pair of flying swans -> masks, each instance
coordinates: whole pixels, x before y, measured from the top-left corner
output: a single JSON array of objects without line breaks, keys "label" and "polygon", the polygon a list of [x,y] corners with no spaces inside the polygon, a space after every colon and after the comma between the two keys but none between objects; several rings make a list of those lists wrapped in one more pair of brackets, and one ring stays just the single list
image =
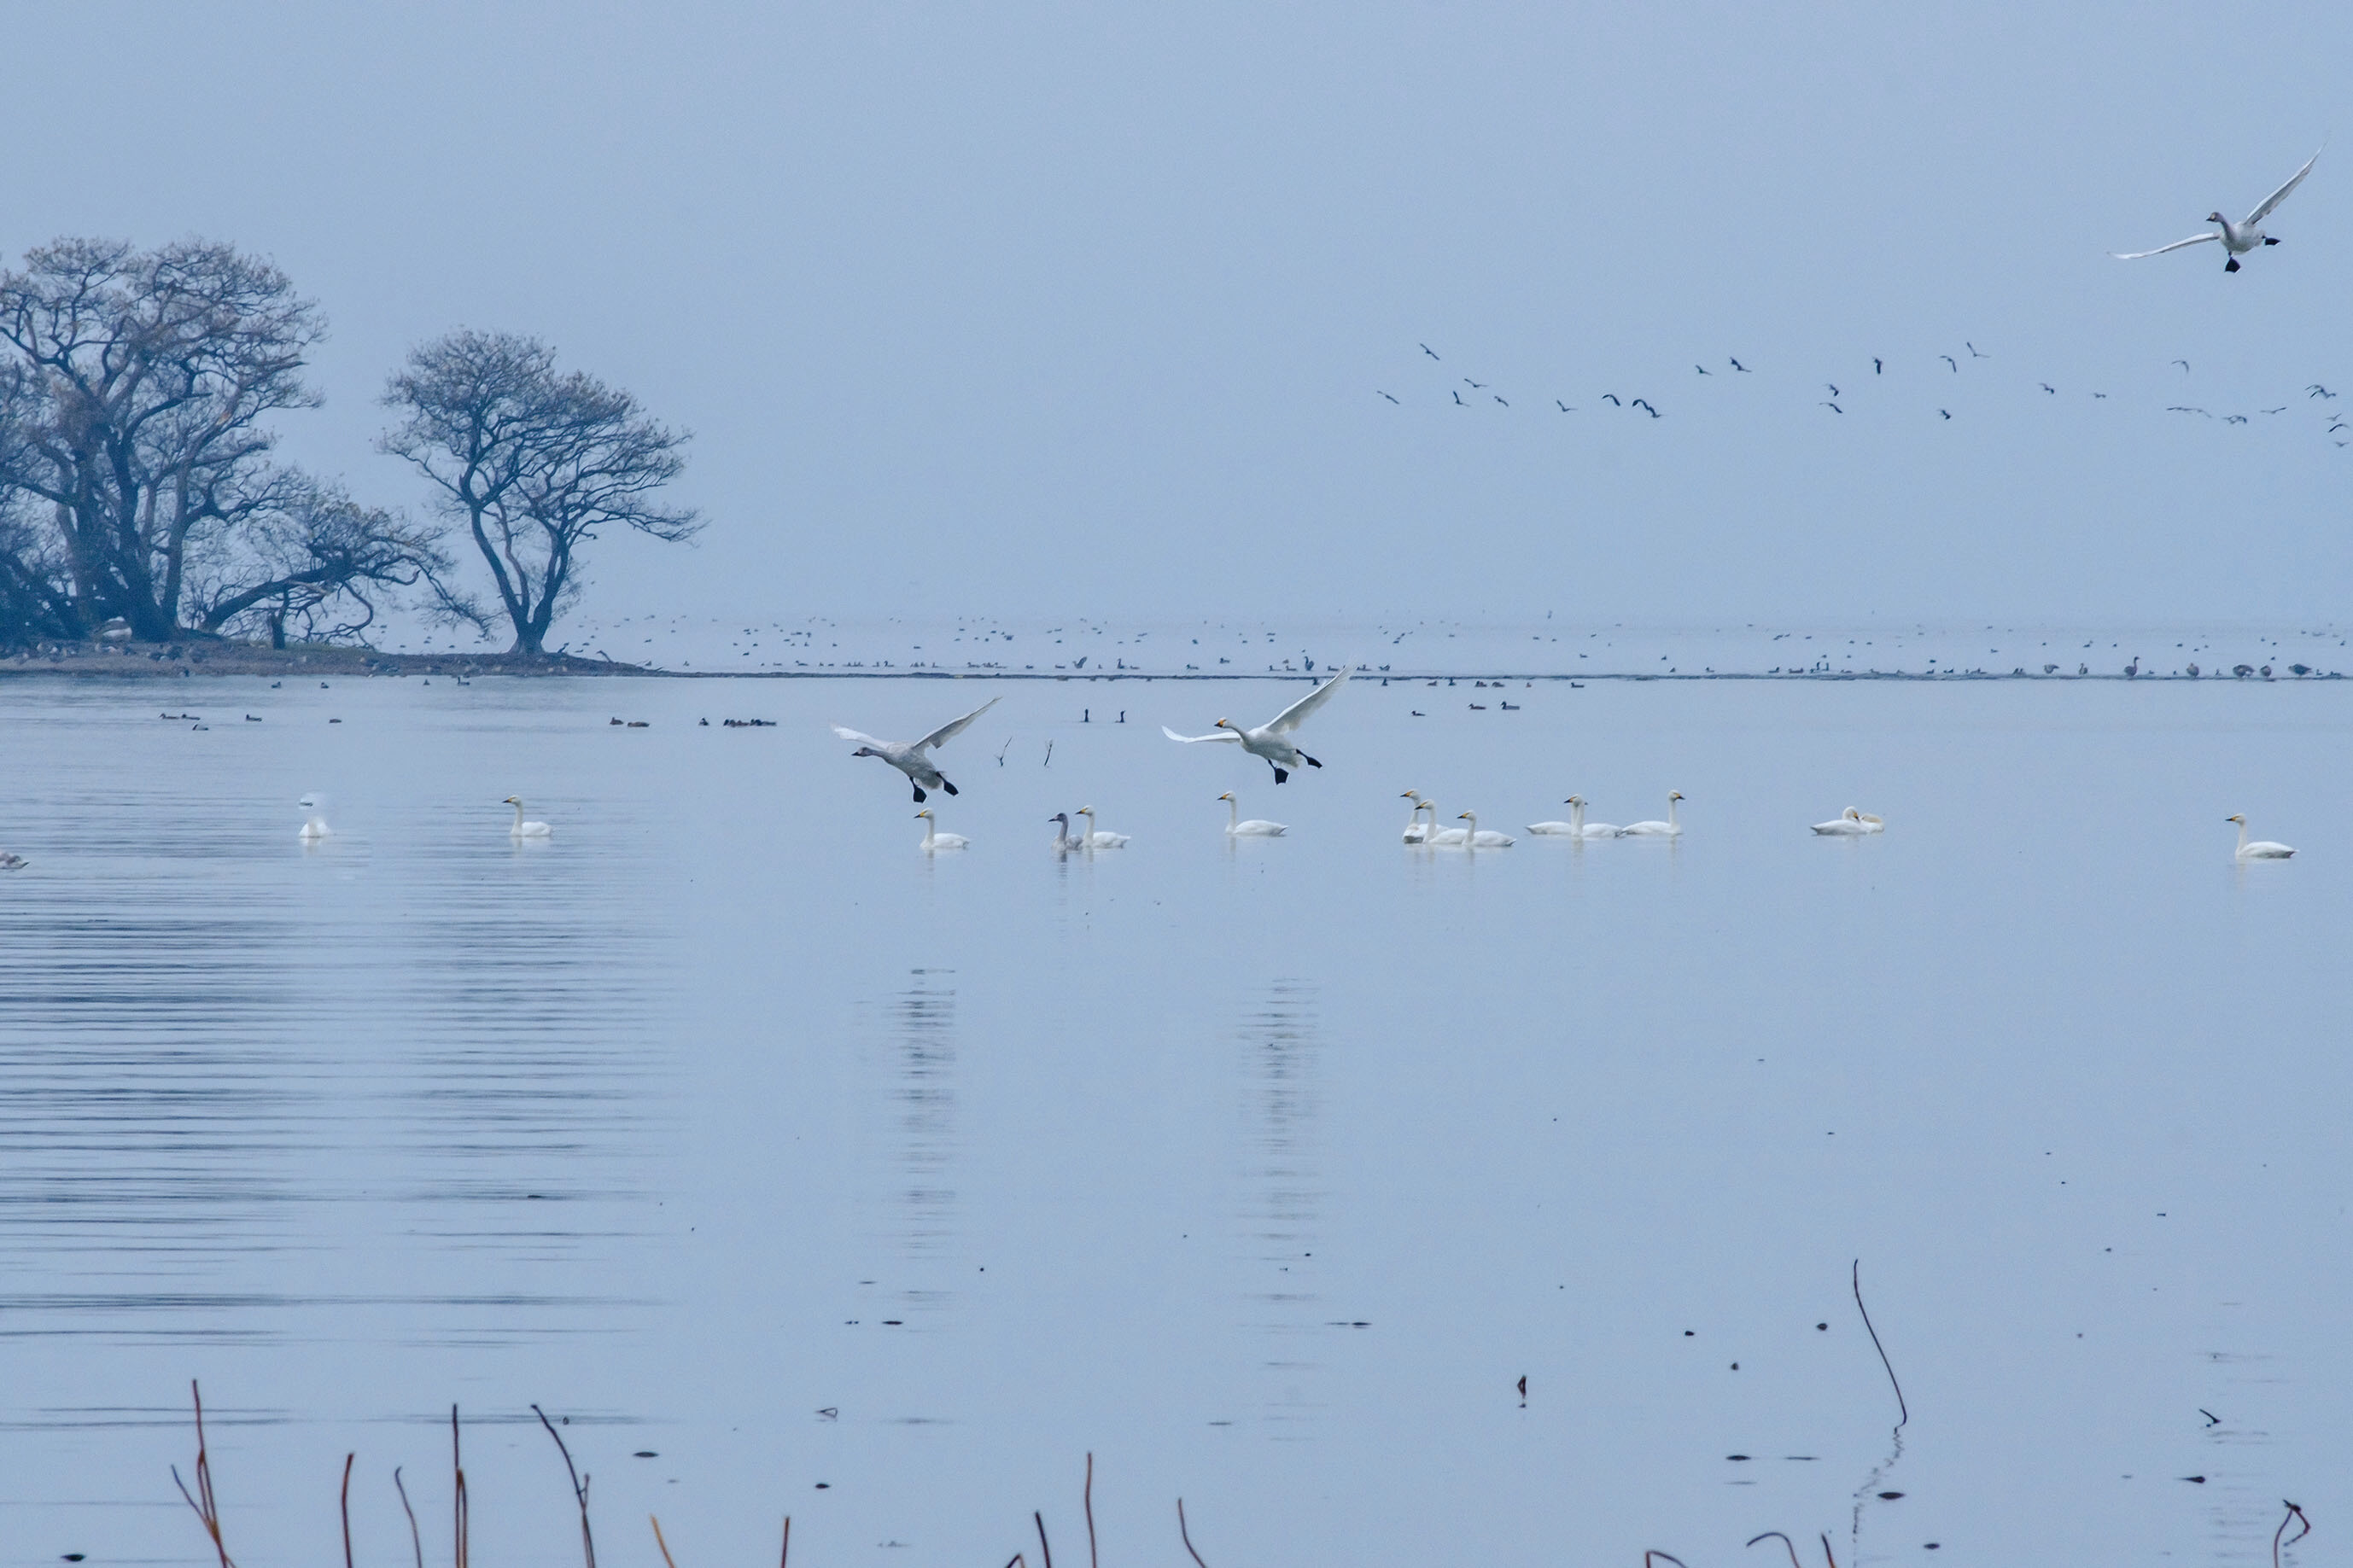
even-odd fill
[{"label": "pair of flying swans", "polygon": [[926,788],[941,789],[952,796],[958,793],[955,786],[943,776],[926,753],[956,736],[1001,699],[994,698],[981,707],[912,742],[883,741],[838,724],[830,726],[839,738],[860,743],[852,757],[877,756],[907,775],[911,783],[914,803],[921,805],[926,800]]},{"label": "pair of flying swans", "polygon": [[2239,257],[2261,247],[2280,243],[2277,238],[2266,236],[2259,226],[2310,172],[2319,154],[2317,151],[2299,170],[2238,224],[2232,224],[2219,211],[2210,213],[2207,222],[2220,226],[2218,231],[2198,234],[2150,250],[2135,253],[2110,253],[2119,259],[2137,259],[2179,249],[2202,242],[2220,241],[2228,255],[2224,270],[2232,274],[2241,269]]},{"label": "pair of flying swans", "polygon": [[1348,679],[1350,670],[1344,667],[1339,673],[1261,726],[1248,730],[1222,718],[1216,721],[1215,732],[1195,736],[1182,735],[1164,724],[1164,734],[1173,741],[1187,743],[1208,742],[1239,743],[1246,752],[1270,762],[1276,784],[1281,784],[1303,764],[1321,769],[1321,762],[1300,750],[1291,739],[1301,724],[1326,701]]}]

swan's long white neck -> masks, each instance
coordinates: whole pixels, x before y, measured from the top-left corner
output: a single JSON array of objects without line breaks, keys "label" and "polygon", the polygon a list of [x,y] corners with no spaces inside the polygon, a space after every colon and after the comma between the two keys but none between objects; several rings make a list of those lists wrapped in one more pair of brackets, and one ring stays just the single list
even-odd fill
[{"label": "swan's long white neck", "polygon": [[2241,858],[2244,858],[2249,841],[2249,826],[2243,819],[2238,826],[2237,853]]},{"label": "swan's long white neck", "polygon": [[1679,828],[1677,811],[1679,801],[1671,794],[1669,804],[1668,824],[1671,829]]},{"label": "swan's long white neck", "polygon": [[934,819],[927,816],[924,819],[926,823],[925,837],[922,846],[927,849],[934,848],[936,825]]},{"label": "swan's long white neck", "polygon": [[1239,814],[1238,800],[1229,799],[1229,834],[1234,833],[1239,823]]},{"label": "swan's long white neck", "polygon": [[515,831],[520,831],[523,823],[524,807],[519,800],[515,804],[513,826]]},{"label": "swan's long white neck", "polygon": [[1583,837],[1585,807],[1584,803],[1580,800],[1571,803],[1571,824],[1573,836]]}]

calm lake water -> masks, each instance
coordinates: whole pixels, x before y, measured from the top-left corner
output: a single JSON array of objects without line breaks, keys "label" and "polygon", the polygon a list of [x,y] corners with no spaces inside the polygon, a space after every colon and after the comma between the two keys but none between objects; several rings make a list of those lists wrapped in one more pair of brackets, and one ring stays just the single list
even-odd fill
[{"label": "calm lake water", "polygon": [[[187,1380],[203,1380],[228,1543],[244,1566],[332,1561],[343,1454],[363,1565],[410,1560],[391,1470],[402,1465],[433,1562],[448,1561],[448,1405],[460,1404],[478,1560],[522,1565],[578,1561],[563,1466],[528,1407],[568,1416],[608,1563],[655,1563],[650,1511],[683,1568],[770,1561],[786,1512],[798,1563],[1003,1563],[1045,1516],[1062,1562],[1085,1561],[1080,1489],[1088,1451],[1105,1562],[1181,1563],[1173,1500],[1213,1568],[1279,1563],[1746,1563],[1757,1532],[1829,1533],[1843,1562],[2264,1562],[2286,1498],[2316,1521],[2309,1561],[2341,1555],[2353,1514],[2348,1180],[2351,690],[2342,684],[1720,684],[1426,688],[1359,678],[1305,731],[1324,766],[1276,789],[1261,763],[1158,733],[1265,718],[1306,689],[1284,684],[390,680],[0,683],[9,782],[0,840],[33,864],[0,880],[0,1563],[205,1562],[207,1550],[166,1468],[188,1469]],[[1681,788],[1684,838],[1446,854],[1400,847],[1408,786],[1514,833],[1577,790],[1609,821],[1656,816]],[[824,728],[913,736],[999,692],[1003,702],[940,755],[963,794],[933,802],[971,850],[926,858],[904,781]],[[1058,859],[1047,816],[1087,803],[1129,847]],[[2233,865],[2231,811],[2302,850],[2289,864]],[[1852,1261],[1910,1413],[1895,1453],[1896,1399],[1849,1293]],[[1883,837],[1837,842],[1806,831],[1852,803],[1887,817]],[[1228,842],[1220,790],[1290,836]],[[556,826],[551,844],[511,843],[509,793]],[[299,844],[304,792],[326,792],[332,839]]]}]

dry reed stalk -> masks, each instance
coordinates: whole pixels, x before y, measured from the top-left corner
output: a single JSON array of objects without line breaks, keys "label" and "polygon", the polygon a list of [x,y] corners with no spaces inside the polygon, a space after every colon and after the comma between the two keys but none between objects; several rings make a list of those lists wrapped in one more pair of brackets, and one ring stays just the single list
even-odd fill
[{"label": "dry reed stalk", "polygon": [[346,1568],[353,1568],[353,1559],[349,1516],[348,1500],[350,1481],[355,1453],[347,1452],[339,1500]]},{"label": "dry reed stalk", "polygon": [[[582,1477],[575,1467],[567,1447],[553,1424],[535,1403],[531,1407],[556,1444],[565,1463],[580,1513],[586,1568],[596,1568],[588,1510],[588,1479]],[[786,1542],[788,1550],[789,1521],[786,1525]]]},{"label": "dry reed stalk", "polygon": [[454,1568],[469,1568],[469,1506],[466,1482],[459,1449],[459,1407],[453,1403],[450,1416],[454,1480],[453,1509],[453,1539]]},{"label": "dry reed stalk", "polygon": [[1198,1568],[1207,1568],[1207,1565],[1190,1542],[1181,1497],[1176,1501],[1180,1528],[1180,1538]]},{"label": "dry reed stalk", "polygon": [[785,1516],[783,1529],[783,1545],[780,1554],[780,1568],[788,1568],[789,1548],[790,1516]]},{"label": "dry reed stalk", "polygon": [[1098,1568],[1095,1529],[1092,1512],[1092,1456],[1091,1450],[1086,1457],[1086,1474],[1082,1496],[1090,1549],[1090,1568]]},{"label": "dry reed stalk", "polygon": [[1033,1510],[1033,1520],[1039,1538],[1043,1561],[1043,1568],[1051,1568],[1050,1549],[1047,1542],[1047,1539],[1042,1521],[1042,1513]]},{"label": "dry reed stalk", "polygon": [[1783,1532],[1778,1531],[1770,1531],[1762,1533],[1747,1542],[1746,1545],[1751,1548],[1759,1542],[1767,1538],[1782,1540],[1790,1560],[1792,1568],[1801,1568],[1794,1550],[1794,1545],[1790,1539]]},{"label": "dry reed stalk", "polygon": [[1908,1422],[1908,1409],[1898,1381],[1864,1307],[1859,1286],[1859,1259],[1855,1259],[1851,1272],[1854,1299],[1875,1349],[1879,1353],[1898,1399],[1900,1418],[1897,1426],[1898,1430]]},{"label": "dry reed stalk", "polygon": [[649,1519],[656,1540],[667,1568],[675,1568],[675,1563],[669,1552],[660,1529],[658,1517],[649,1514]]},{"label": "dry reed stalk", "polygon": [[198,1446],[194,1469],[196,1479],[196,1492],[192,1497],[186,1485],[181,1481],[175,1467],[172,1468],[173,1478],[183,1496],[198,1517],[215,1546],[221,1568],[236,1568],[226,1549],[210,1475],[207,1447],[204,1431],[200,1389],[195,1379],[191,1384]]},{"label": "dry reed stalk", "polygon": [[416,1568],[424,1568],[421,1547],[421,1534],[415,1513],[406,1496],[400,1468],[396,1466],[394,1474],[396,1488],[411,1528],[413,1548],[415,1555]]},{"label": "dry reed stalk", "polygon": [[2297,1537],[2288,1538],[2284,1544],[2292,1544],[2312,1532],[2312,1527],[2298,1505],[2284,1500],[2284,1505],[2287,1510],[2275,1532],[2273,1546],[2273,1557],[2274,1568],[2280,1568],[2281,1553],[2284,1531],[2291,1520],[2301,1523],[2302,1528]]}]

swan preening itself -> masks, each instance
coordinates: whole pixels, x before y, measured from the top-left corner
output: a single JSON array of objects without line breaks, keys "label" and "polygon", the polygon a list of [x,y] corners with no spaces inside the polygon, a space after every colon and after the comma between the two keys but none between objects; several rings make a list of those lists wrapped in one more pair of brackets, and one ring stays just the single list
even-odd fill
[{"label": "swan preening itself", "polygon": [[993,698],[979,708],[912,742],[885,742],[837,724],[830,727],[842,739],[859,742],[859,749],[851,753],[852,757],[876,756],[905,773],[911,781],[913,800],[920,805],[926,800],[926,788],[939,788],[953,796],[959,792],[938,771],[926,752],[954,738],[1000,699]]},{"label": "swan preening itself", "polygon": [[1227,792],[1217,797],[1229,805],[1229,820],[1226,832],[1230,837],[1278,837],[1287,833],[1287,826],[1263,819],[1239,820],[1238,799],[1232,792]]},{"label": "swan preening itself", "polygon": [[1844,837],[1856,837],[1883,832],[1883,819],[1874,815],[1861,813],[1856,807],[1848,806],[1839,817],[1828,822],[1812,825],[1811,831],[1818,836]]},{"label": "swan preening itself", "polygon": [[2234,858],[2241,861],[2254,859],[2285,859],[2295,855],[2295,848],[2274,841],[2249,841],[2247,822],[2243,814],[2233,814],[2225,820],[2238,825],[2238,840]]},{"label": "swan preening itself", "polygon": [[1090,805],[1082,805],[1076,814],[1087,819],[1087,829],[1081,837],[1082,847],[1093,849],[1108,849],[1123,847],[1130,842],[1131,836],[1096,829],[1094,809]]},{"label": "swan preening itself", "polygon": [[511,837],[520,839],[544,839],[552,837],[552,828],[545,821],[527,821],[524,817],[524,805],[518,796],[511,795],[501,803],[512,805],[515,809],[514,820],[510,831]]},{"label": "swan preening itself", "polygon": [[1587,803],[1581,795],[1571,795],[1563,802],[1571,806],[1571,816],[1568,822],[1550,821],[1531,825],[1525,830],[1534,835],[1559,836],[1581,839],[1613,838],[1623,836],[1626,830],[1616,825],[1599,823],[1588,824],[1583,820]]},{"label": "swan preening itself", "polygon": [[1216,732],[1197,736],[1182,735],[1164,724],[1164,733],[1171,740],[1187,743],[1214,742],[1240,743],[1248,753],[1270,762],[1277,785],[1286,782],[1291,772],[1304,764],[1321,769],[1321,762],[1297,749],[1290,737],[1348,678],[1350,671],[1344,667],[1339,673],[1261,727],[1246,730],[1221,717],[1216,723]]},{"label": "swan preening itself", "polygon": [[314,843],[331,836],[332,831],[323,816],[323,797],[314,794],[307,794],[297,802],[299,807],[311,813],[298,832],[299,838],[306,843]]},{"label": "swan preening itself", "polygon": [[1498,831],[1479,829],[1475,812],[1467,811],[1459,814],[1459,819],[1470,823],[1461,847],[1472,849],[1509,847],[1516,842],[1514,838]]},{"label": "swan preening itself", "polygon": [[2295,174],[2237,224],[2231,223],[2220,211],[2211,212],[2207,222],[2220,226],[2218,231],[2200,233],[2150,250],[2135,253],[2110,253],[2119,259],[2136,259],[2164,253],[2208,241],[2219,241],[2228,254],[2224,271],[2233,274],[2240,269],[2239,257],[2267,245],[2276,245],[2280,241],[2265,235],[2258,226],[2310,172],[2318,155],[2317,151]]},{"label": "swan preening itself", "polygon": [[1677,818],[1677,804],[1684,798],[1678,791],[1671,791],[1669,795],[1668,818],[1662,821],[1653,819],[1629,825],[1620,830],[1620,837],[1679,837],[1683,833]]},{"label": "swan preening itself", "polygon": [[934,815],[928,807],[915,814],[916,818],[925,820],[926,831],[920,847],[925,853],[939,850],[961,850],[968,847],[970,840],[964,836],[949,833],[937,833]]}]

